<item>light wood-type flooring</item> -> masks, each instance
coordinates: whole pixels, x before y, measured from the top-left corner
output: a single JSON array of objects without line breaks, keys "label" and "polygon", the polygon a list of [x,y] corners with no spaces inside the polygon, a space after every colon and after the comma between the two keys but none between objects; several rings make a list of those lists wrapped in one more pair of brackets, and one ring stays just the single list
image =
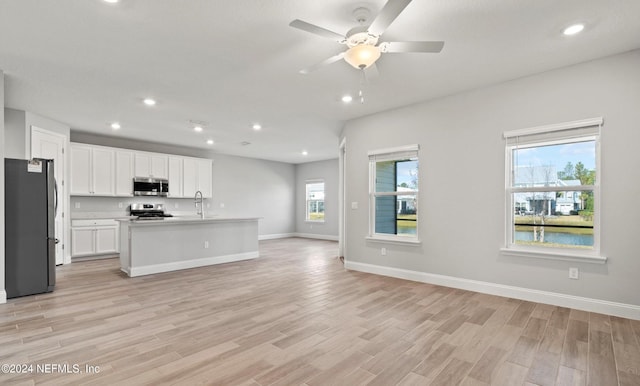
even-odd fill
[{"label": "light wood-type flooring", "polygon": [[[345,270],[337,255],[337,244],[333,242],[295,238],[260,242],[260,259],[130,279],[120,272],[117,259],[79,262],[58,268],[58,285],[54,293],[11,300],[0,306],[0,364],[33,364],[32,374],[0,374],[0,384],[74,384],[135,385],[139,384],[292,385],[570,385],[640,385],[640,322],[632,320]],[[66,363],[68,372],[81,371],[77,374],[60,373]],[[85,373],[86,365],[93,366],[94,372]]]}]

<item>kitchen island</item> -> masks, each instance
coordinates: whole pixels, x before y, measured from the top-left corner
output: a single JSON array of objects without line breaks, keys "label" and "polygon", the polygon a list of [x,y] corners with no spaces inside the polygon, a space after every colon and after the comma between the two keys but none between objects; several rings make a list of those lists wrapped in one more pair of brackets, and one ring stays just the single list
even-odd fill
[{"label": "kitchen island", "polygon": [[259,258],[258,243],[258,218],[190,217],[169,217],[164,219],[142,220],[120,219],[120,256],[121,270],[132,277],[250,259]]}]

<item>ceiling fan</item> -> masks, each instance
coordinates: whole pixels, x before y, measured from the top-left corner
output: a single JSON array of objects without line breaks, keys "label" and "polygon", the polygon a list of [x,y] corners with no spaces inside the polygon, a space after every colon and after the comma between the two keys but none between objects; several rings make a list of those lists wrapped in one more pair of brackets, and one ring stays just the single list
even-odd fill
[{"label": "ceiling fan", "polygon": [[346,51],[331,57],[321,62],[299,71],[305,75],[326,65],[331,64],[343,59],[352,66],[365,72],[367,79],[377,76],[376,62],[383,53],[407,53],[411,52],[426,53],[439,53],[445,44],[441,41],[382,42],[378,42],[385,31],[391,24],[408,5],[412,0],[389,0],[370,24],[367,24],[370,11],[362,6],[354,11],[354,15],[360,25],[351,29],[344,36],[329,30],[297,19],[288,24],[292,27],[330,39],[349,47]]}]

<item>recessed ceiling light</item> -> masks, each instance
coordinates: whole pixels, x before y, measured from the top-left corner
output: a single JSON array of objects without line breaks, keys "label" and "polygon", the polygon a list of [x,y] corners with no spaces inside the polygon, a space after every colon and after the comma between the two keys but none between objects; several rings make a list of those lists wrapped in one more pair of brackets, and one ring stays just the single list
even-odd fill
[{"label": "recessed ceiling light", "polygon": [[262,126],[259,124],[257,123],[252,126],[254,130],[259,131],[257,130],[261,130]]},{"label": "recessed ceiling light", "polygon": [[117,3],[120,1],[118,0],[102,0],[108,3]]},{"label": "recessed ceiling light", "polygon": [[353,99],[354,98],[350,95],[345,95],[341,98],[342,102],[346,103],[350,103]]},{"label": "recessed ceiling light", "polygon": [[156,103],[157,102],[153,99],[149,98],[145,98],[143,101],[145,105],[150,106],[154,106]]},{"label": "recessed ceiling light", "polygon": [[194,131],[198,132],[202,132],[203,130],[204,129],[200,126],[195,126],[194,129]]},{"label": "recessed ceiling light", "polygon": [[121,128],[121,126],[118,122],[114,122],[111,124],[111,128],[114,130],[117,130]]},{"label": "recessed ceiling light", "polygon": [[584,25],[582,24],[574,24],[564,29],[563,34],[569,36],[574,35],[579,33],[584,30]]},{"label": "recessed ceiling light", "polygon": [[214,140],[210,139],[209,139],[205,142],[209,145],[213,145],[214,144]]},{"label": "recessed ceiling light", "polygon": [[308,154],[309,153],[305,150],[303,150],[302,153],[303,156],[307,156]]}]

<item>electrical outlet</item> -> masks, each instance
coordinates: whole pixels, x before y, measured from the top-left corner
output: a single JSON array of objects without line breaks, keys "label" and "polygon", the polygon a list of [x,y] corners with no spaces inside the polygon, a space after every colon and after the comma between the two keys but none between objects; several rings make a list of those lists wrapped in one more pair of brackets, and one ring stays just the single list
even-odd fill
[{"label": "electrical outlet", "polygon": [[358,202],[352,202],[351,205],[351,209],[353,210],[358,209]]},{"label": "electrical outlet", "polygon": [[569,268],[569,278],[572,279],[579,279],[579,269],[574,267],[573,268]]},{"label": "electrical outlet", "polygon": [[76,202],[74,206],[76,210],[77,209],[80,209],[80,202]]},{"label": "electrical outlet", "polygon": [[123,207],[123,203],[121,202],[118,203],[118,208],[122,209]]},{"label": "electrical outlet", "polygon": [[384,248],[381,248],[381,254],[382,256],[386,256],[387,252],[386,248],[382,247]]},{"label": "electrical outlet", "polygon": [[207,241],[204,242],[204,247],[205,249],[209,248],[209,242]]}]

